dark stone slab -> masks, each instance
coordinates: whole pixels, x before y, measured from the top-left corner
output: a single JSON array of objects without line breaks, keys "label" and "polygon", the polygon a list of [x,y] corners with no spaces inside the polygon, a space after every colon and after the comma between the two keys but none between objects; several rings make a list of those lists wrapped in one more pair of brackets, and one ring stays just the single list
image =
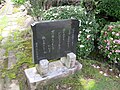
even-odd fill
[{"label": "dark stone slab", "polygon": [[66,20],[50,21],[46,21],[35,23],[34,23],[31,25],[33,33],[33,51],[34,63],[39,63],[39,60],[45,59],[52,60],[57,59],[59,58],[68,55],[66,54],[72,52],[76,53],[76,48],[77,40],[79,29],[79,21],[74,19]]}]

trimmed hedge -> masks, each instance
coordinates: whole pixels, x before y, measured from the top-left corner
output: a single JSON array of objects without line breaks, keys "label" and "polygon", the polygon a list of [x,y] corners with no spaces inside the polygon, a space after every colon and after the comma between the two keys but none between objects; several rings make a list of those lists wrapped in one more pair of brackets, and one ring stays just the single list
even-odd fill
[{"label": "trimmed hedge", "polygon": [[78,37],[78,41],[77,54],[78,58],[85,58],[91,53],[94,48],[94,39],[96,38],[97,28],[98,25],[96,23],[94,17],[94,15],[88,15],[85,10],[85,9],[79,6],[58,6],[60,7],[55,7],[48,9],[50,10],[45,11],[42,16],[43,20],[48,20],[63,19],[69,19],[74,18],[80,20],[81,24],[80,22],[80,29]]}]

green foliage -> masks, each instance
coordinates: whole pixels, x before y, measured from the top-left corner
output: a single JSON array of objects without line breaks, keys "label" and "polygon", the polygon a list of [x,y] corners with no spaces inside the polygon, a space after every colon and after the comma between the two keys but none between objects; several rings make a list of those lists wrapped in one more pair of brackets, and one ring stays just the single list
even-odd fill
[{"label": "green foliage", "polygon": [[14,3],[19,5],[20,4],[24,4],[26,0],[12,0]]},{"label": "green foliage", "polygon": [[3,38],[1,34],[2,34],[3,29],[8,25],[8,17],[6,16],[2,16],[0,19],[1,19],[0,22],[0,42],[1,42]]},{"label": "green foliage", "polygon": [[92,90],[92,88],[93,88],[95,84],[95,80],[94,79],[90,79],[86,80],[83,78],[81,78],[80,81],[82,85],[83,85],[85,90]]},{"label": "green foliage", "polygon": [[99,30],[101,31],[104,27],[106,25],[110,23],[110,21],[108,21],[103,18],[96,16],[96,21],[99,25]]},{"label": "green foliage", "polygon": [[30,29],[28,29],[24,31],[18,31],[16,30],[15,32],[11,32],[11,36],[9,36],[9,38],[6,43],[6,45],[1,46],[6,49],[6,56],[8,56],[8,52],[11,50],[14,50],[16,53],[16,55],[15,55],[17,59],[17,63],[16,64],[11,67],[13,68],[7,69],[7,67],[5,67],[2,71],[2,76],[4,77],[6,76],[10,78],[11,79],[13,79],[17,77],[17,78],[21,78],[21,76],[25,68],[29,68],[34,66],[33,62],[32,61],[32,49],[31,38]]},{"label": "green foliage", "polygon": [[34,17],[36,18],[34,19],[41,20],[41,16],[44,12],[44,10],[46,10],[50,8],[51,7],[58,6],[71,5],[79,5],[80,1],[81,0],[76,1],[68,0],[27,0],[30,2],[26,4],[26,8],[28,9],[28,14],[32,15]]},{"label": "green foliage", "polygon": [[41,19],[41,16],[44,11],[43,12],[44,8],[44,3],[47,1],[45,0],[27,0],[30,2],[27,4],[27,8],[29,12],[27,13],[34,17],[35,17],[38,21],[40,17]]},{"label": "green foliage", "polygon": [[[104,62],[102,63],[95,60],[87,60],[83,59],[79,61],[82,63],[83,67],[80,72],[79,74],[79,78],[77,78],[81,81],[80,82],[84,88],[83,90],[115,90],[119,90],[120,87],[119,82],[120,84],[120,79],[118,78],[114,78],[114,76],[110,76],[106,77],[102,74],[99,73],[101,69],[105,70],[105,73],[108,69],[107,70],[108,66]],[[95,65],[98,66],[96,65],[100,66],[100,69],[93,68],[91,65]],[[81,90],[83,89],[75,89],[77,90]]]},{"label": "green foliage", "polygon": [[120,61],[120,22],[113,22],[115,23],[110,23],[110,25],[106,25],[101,32],[101,34],[99,42],[99,48],[103,54],[104,56],[109,58],[110,62],[116,62]]},{"label": "green foliage", "polygon": [[99,5],[98,3],[97,9],[98,9],[100,13],[105,13],[106,15],[114,17],[118,19],[119,21],[120,19],[120,0],[99,0]]},{"label": "green foliage", "polygon": [[0,42],[3,38],[2,35],[1,37],[0,35]]},{"label": "green foliage", "polygon": [[8,17],[6,16],[2,16],[4,17],[0,18],[0,35],[2,31],[8,24]]},{"label": "green foliage", "polygon": [[1,1],[3,0],[0,0],[0,5],[1,3]]},{"label": "green foliage", "polygon": [[81,0],[82,5],[86,10],[88,13],[94,13],[96,10],[97,1],[96,3],[95,0]]},{"label": "green foliage", "polygon": [[68,19],[73,18],[77,18],[75,19],[79,18],[80,19],[85,15],[84,8],[82,8],[79,6],[58,6],[60,7],[55,7],[48,9],[50,10],[45,11],[45,14],[44,12],[42,16],[43,20],[49,20],[62,19],[66,19],[70,18]]},{"label": "green foliage", "polygon": [[86,12],[85,9],[79,6],[58,6],[60,7],[55,7],[48,9],[50,10],[45,11],[42,16],[43,20],[48,20],[63,19],[72,19],[70,18],[78,19],[80,21],[80,25],[78,26],[80,26],[79,30],[78,41],[77,54],[78,58],[82,57],[83,58],[87,57],[94,48],[94,39],[96,38],[95,34],[96,36],[98,24],[96,24],[94,17],[95,16],[90,14],[89,16]]},{"label": "green foliage", "polygon": [[12,14],[13,12],[13,14],[21,11],[20,10],[18,7],[14,7],[13,10]]},{"label": "green foliage", "polygon": [[[2,70],[2,77],[6,77],[6,76],[10,79],[16,79],[14,78],[20,79],[21,77],[22,72],[23,74],[24,69],[33,67],[34,65],[30,62],[32,62],[32,59],[30,58],[22,57],[27,59],[21,60],[19,62],[18,61],[16,65],[12,65],[14,66],[10,69],[5,68],[3,69]],[[21,55],[23,55],[22,53]]]},{"label": "green foliage", "polygon": [[4,3],[6,1],[4,0],[0,0],[0,4]]}]

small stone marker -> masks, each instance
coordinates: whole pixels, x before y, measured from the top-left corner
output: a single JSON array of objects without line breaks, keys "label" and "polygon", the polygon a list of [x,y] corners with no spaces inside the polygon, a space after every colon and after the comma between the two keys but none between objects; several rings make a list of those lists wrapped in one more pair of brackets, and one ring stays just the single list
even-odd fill
[{"label": "small stone marker", "polygon": [[74,53],[71,53],[67,54],[67,58],[66,62],[67,60],[66,66],[69,68],[73,68],[75,65],[76,59],[76,55]]},{"label": "small stone marker", "polygon": [[76,59],[76,55],[73,53],[69,53],[68,52],[67,57],[63,57],[61,58],[61,62],[68,68],[73,68],[75,65]]},{"label": "small stone marker", "polygon": [[49,65],[49,61],[46,59],[42,59],[44,60],[39,61],[39,63],[37,67],[38,74],[39,72],[41,76],[42,74],[43,76],[47,74],[48,73]]}]

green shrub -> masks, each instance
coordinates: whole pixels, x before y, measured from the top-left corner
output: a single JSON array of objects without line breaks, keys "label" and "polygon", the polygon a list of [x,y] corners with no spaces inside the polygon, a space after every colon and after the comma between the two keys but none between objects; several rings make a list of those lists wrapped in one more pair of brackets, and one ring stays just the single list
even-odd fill
[{"label": "green shrub", "polygon": [[94,13],[95,11],[97,2],[94,1],[96,0],[81,0],[82,2],[81,1],[82,6],[86,9],[86,11],[90,13]]},{"label": "green shrub", "polygon": [[26,0],[11,0],[16,4],[24,4]]},{"label": "green shrub", "polygon": [[90,54],[90,53],[94,48],[94,42],[95,36],[97,32],[97,25],[94,19],[94,16],[91,15],[90,17],[86,12],[85,9],[79,6],[58,6],[60,7],[55,7],[48,9],[50,10],[45,11],[42,16],[43,20],[48,20],[63,19],[69,19],[74,18],[80,20],[80,29],[78,37],[78,41],[77,54],[78,58],[82,57],[83,58],[84,58]]},{"label": "green shrub", "polygon": [[100,4],[99,2],[97,9],[101,12],[100,13],[104,14],[103,13],[107,15],[105,16],[111,16],[120,20],[120,0],[99,0]]},{"label": "green shrub", "polygon": [[99,48],[101,51],[101,52],[104,56],[109,58],[110,62],[116,62],[120,61],[120,22],[113,22],[115,23],[110,23],[110,25],[106,25],[101,32],[101,34],[99,42]]},{"label": "green shrub", "polygon": [[39,20],[37,21],[41,20],[41,16],[45,9],[46,10],[47,10],[51,7],[59,6],[70,5],[79,5],[80,4],[80,0],[74,0],[76,1],[72,0],[28,0],[27,4],[26,2],[26,7],[28,10],[28,14],[32,15],[35,19],[35,20]]},{"label": "green shrub", "polygon": [[6,1],[4,0],[0,0],[0,4],[4,3]]},{"label": "green shrub", "polygon": [[32,15],[30,16],[34,17],[34,19],[39,21],[40,19],[41,21],[41,16],[44,11],[44,5],[47,0],[28,0],[28,3],[27,1],[25,5],[29,15]]}]

